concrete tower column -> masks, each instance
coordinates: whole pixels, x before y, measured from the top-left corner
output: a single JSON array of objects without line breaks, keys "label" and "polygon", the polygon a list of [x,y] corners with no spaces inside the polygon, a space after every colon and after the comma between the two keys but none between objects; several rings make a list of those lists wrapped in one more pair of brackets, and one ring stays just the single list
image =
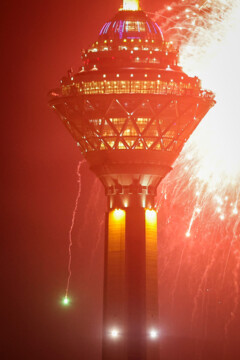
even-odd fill
[{"label": "concrete tower column", "polygon": [[158,296],[157,273],[157,220],[156,211],[137,206],[128,207],[130,208],[109,210],[106,216],[107,224],[105,254],[104,301],[104,324],[103,329],[104,333],[103,344],[103,360],[122,360],[126,359],[137,360],[154,360],[159,358],[158,347]]}]

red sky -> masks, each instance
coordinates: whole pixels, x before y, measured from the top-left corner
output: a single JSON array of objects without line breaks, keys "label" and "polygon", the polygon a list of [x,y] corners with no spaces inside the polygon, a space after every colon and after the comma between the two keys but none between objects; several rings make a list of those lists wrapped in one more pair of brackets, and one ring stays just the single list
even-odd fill
[{"label": "red sky", "polygon": [[[2,259],[1,283],[4,287],[1,296],[4,319],[3,333],[4,337],[3,360],[30,359],[50,359],[63,360],[88,359],[95,360],[100,359],[101,307],[102,297],[103,234],[98,235],[99,224],[103,219],[105,204],[104,193],[98,182],[84,164],[82,174],[82,194],[74,234],[76,241],[73,247],[73,276],[71,285],[73,300],[72,306],[65,310],[58,303],[64,293],[66,278],[68,233],[77,190],[76,175],[76,167],[81,156],[74,142],[57,117],[47,105],[47,93],[52,88],[58,86],[60,79],[71,66],[77,71],[80,64],[81,49],[91,44],[96,38],[103,23],[113,16],[120,6],[119,0],[91,1],[69,0],[13,1],[9,0],[2,4],[1,36],[4,47],[1,55],[2,65],[1,77],[3,162],[2,171]],[[167,360],[180,359],[188,360],[193,359],[195,342],[179,332],[173,343],[182,350],[181,357],[176,357],[172,350],[162,358]],[[147,11],[152,12],[167,2],[153,0],[149,1],[143,0],[142,7]],[[209,356],[201,359],[208,360],[219,360],[217,346],[209,347]],[[169,350],[173,345],[165,345]]]}]

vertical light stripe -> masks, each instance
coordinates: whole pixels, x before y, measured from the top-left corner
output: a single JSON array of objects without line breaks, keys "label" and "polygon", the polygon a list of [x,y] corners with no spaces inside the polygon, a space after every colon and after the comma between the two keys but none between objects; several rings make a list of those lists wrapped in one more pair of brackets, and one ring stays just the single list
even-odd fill
[{"label": "vertical light stripe", "polygon": [[145,221],[146,243],[146,283],[147,305],[147,315],[151,317],[151,314],[154,315],[156,311],[157,301],[158,296],[157,291],[158,274],[157,271],[157,215],[156,211],[147,209],[145,212]]},{"label": "vertical light stripe", "polygon": [[[158,263],[157,240],[157,214],[155,210],[145,210],[145,226],[146,248],[146,331],[148,335],[152,328],[158,329],[158,270],[157,261]],[[147,345],[147,359],[152,360],[158,359],[156,349],[153,348],[157,346],[157,344],[154,345],[154,342],[150,340]]]},{"label": "vertical light stripe", "polygon": [[125,290],[125,230],[126,214],[124,210],[115,209],[115,210],[109,212],[108,231],[107,265],[107,286],[106,290],[107,312],[107,321],[109,326],[121,326],[124,318]]}]

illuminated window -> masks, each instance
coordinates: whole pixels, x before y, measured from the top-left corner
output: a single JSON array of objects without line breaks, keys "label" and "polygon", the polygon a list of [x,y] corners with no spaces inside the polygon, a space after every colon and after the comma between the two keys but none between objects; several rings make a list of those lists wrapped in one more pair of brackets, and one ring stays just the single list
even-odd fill
[{"label": "illuminated window", "polygon": [[145,24],[144,22],[134,21],[126,21],[125,28],[127,33],[128,32],[145,32]]},{"label": "illuminated window", "polygon": [[176,135],[176,132],[174,131],[168,131],[162,136],[165,138],[174,139]]},{"label": "illuminated window", "polygon": [[139,93],[141,90],[141,81],[132,81],[131,84],[131,92],[134,93]]},{"label": "illuminated window", "polygon": [[152,139],[150,138],[146,138],[145,140],[148,148],[150,148],[155,141],[157,139],[153,138]]},{"label": "illuminated window", "polygon": [[105,90],[106,93],[117,93],[119,94],[124,93],[128,93],[130,90],[130,81],[106,81],[106,85]]},{"label": "illuminated window", "polygon": [[134,144],[136,140],[136,137],[125,137],[125,140],[127,144],[131,149]]},{"label": "illuminated window", "polygon": [[117,147],[119,149],[126,149],[126,147],[120,140]]},{"label": "illuminated window", "polygon": [[143,131],[148,123],[151,119],[149,118],[137,118],[136,123],[141,133]]},{"label": "illuminated window", "polygon": [[136,130],[132,124],[129,125],[131,126],[129,126],[124,130],[123,135],[124,136],[137,136],[138,134]]},{"label": "illuminated window", "polygon": [[114,148],[115,142],[115,138],[108,137],[108,138],[105,139],[105,140],[110,147],[113,148]]},{"label": "illuminated window", "polygon": [[124,124],[125,124],[126,119],[124,118],[110,118],[109,120],[111,121],[118,131],[119,132],[121,132],[122,129]]},{"label": "illuminated window", "polygon": [[121,50],[127,50],[128,49],[127,46],[119,46],[118,49]]},{"label": "illuminated window", "polygon": [[144,147],[143,143],[140,141],[138,141],[138,142],[134,148],[137,149],[143,149]]},{"label": "illuminated window", "polygon": [[[68,85],[62,86],[62,95],[67,96],[73,94],[77,91],[78,92],[86,94],[110,94],[114,93],[118,94],[129,93],[141,93],[146,94],[150,93],[157,94],[174,94],[179,95],[184,93],[187,89],[192,91],[196,91],[195,84],[187,83],[177,83],[172,79],[168,81],[154,80],[151,81],[147,80],[121,80],[117,79],[114,81],[95,81],[78,83],[73,85]],[[130,77],[133,78],[134,74],[130,74]],[[160,75],[157,76],[160,78]],[[105,74],[102,76],[106,76]],[[118,74],[115,75],[118,76]]]},{"label": "illuminated window", "polygon": [[100,146],[100,150],[104,150],[108,149],[106,145],[102,142]]},{"label": "illuminated window", "polygon": [[153,147],[155,148],[153,149],[159,150],[163,149],[162,148],[161,144],[159,143]]},{"label": "illuminated window", "polygon": [[89,122],[96,126],[98,126],[102,124],[102,119],[89,119]]}]

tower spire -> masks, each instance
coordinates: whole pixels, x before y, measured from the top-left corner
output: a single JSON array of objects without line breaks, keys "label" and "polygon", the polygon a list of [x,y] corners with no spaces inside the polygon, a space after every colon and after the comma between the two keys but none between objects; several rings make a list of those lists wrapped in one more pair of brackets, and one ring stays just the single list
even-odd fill
[{"label": "tower spire", "polygon": [[135,11],[140,10],[139,0],[123,0],[123,10],[130,10]]}]

